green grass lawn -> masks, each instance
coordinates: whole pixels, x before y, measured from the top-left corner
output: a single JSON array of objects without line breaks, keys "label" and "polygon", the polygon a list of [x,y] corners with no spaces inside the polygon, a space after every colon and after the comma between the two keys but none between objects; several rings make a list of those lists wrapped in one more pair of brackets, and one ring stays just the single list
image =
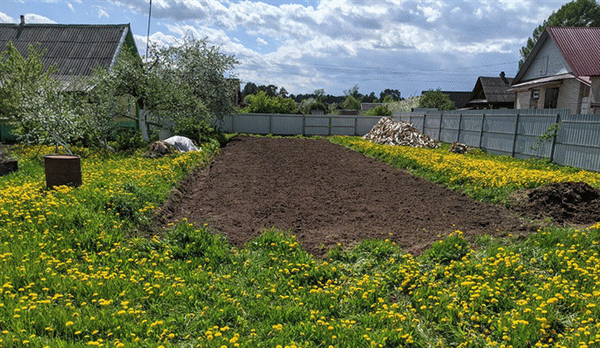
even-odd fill
[{"label": "green grass lawn", "polygon": [[[599,257],[600,224],[580,230],[552,228],[541,230],[525,239],[511,238],[496,240],[484,236],[468,243],[458,231],[435,244],[419,258],[406,253],[389,241],[367,240],[350,250],[339,247],[331,251],[327,260],[314,259],[285,231],[268,230],[241,249],[230,246],[222,236],[210,232],[210,226],[195,226],[184,221],[168,229],[161,238],[135,238],[135,230],[149,222],[153,211],[166,199],[172,186],[194,167],[205,165],[218,148],[206,145],[201,153],[191,153],[158,159],[143,158],[142,153],[118,154],[92,153],[80,149],[85,183],[78,189],[63,187],[50,192],[44,188],[43,170],[36,147],[18,149],[21,171],[0,179],[0,346],[9,347],[383,347],[592,347],[600,345],[600,262]],[[481,199],[501,202],[512,190],[580,177],[595,185],[597,174],[562,168],[546,163],[516,160],[482,154],[455,158],[439,150],[420,150],[415,156],[411,150],[372,146],[355,138],[336,137],[331,140],[413,171]],[[495,182],[484,179],[491,168],[497,168]],[[513,175],[523,173],[517,182]]]}]

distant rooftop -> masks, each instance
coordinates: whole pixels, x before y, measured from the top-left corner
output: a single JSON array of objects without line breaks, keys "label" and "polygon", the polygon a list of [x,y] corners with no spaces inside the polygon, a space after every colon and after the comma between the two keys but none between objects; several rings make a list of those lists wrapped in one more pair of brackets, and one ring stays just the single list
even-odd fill
[{"label": "distant rooftop", "polygon": [[108,67],[113,63],[125,42],[135,47],[129,24],[113,25],[72,25],[50,24],[31,24],[25,23],[22,15],[21,24],[0,23],[0,51],[4,51],[7,43],[12,42],[21,55],[26,56],[30,45],[38,46],[45,51],[42,62],[47,66],[55,65],[58,70],[57,76],[86,76],[90,76],[97,66]]}]

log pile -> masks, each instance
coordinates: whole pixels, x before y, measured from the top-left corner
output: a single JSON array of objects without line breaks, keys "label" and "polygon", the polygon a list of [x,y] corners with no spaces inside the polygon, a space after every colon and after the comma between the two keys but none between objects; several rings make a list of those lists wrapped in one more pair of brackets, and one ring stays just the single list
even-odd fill
[{"label": "log pile", "polygon": [[416,147],[435,148],[439,146],[436,142],[427,135],[420,132],[410,123],[402,121],[396,121],[388,117],[383,117],[371,130],[371,131],[362,137],[365,139],[379,144],[390,145],[395,145]]}]

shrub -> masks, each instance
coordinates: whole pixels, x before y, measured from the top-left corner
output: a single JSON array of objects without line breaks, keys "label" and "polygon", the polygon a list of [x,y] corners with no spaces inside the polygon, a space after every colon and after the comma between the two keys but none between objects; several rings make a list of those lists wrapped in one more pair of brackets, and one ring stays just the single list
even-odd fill
[{"label": "shrub", "polygon": [[117,151],[126,151],[133,150],[145,147],[147,144],[143,139],[140,131],[134,128],[127,127],[123,127],[116,130],[114,140],[110,145]]},{"label": "shrub", "polygon": [[392,116],[392,112],[388,106],[386,105],[380,105],[364,113],[365,115],[378,116]]},{"label": "shrub", "polygon": [[265,91],[260,91],[254,95],[249,95],[244,98],[244,102],[248,106],[242,110],[247,113],[265,113],[288,114],[296,113],[296,104],[294,100],[290,98],[284,98],[280,96],[271,97],[267,95]]}]

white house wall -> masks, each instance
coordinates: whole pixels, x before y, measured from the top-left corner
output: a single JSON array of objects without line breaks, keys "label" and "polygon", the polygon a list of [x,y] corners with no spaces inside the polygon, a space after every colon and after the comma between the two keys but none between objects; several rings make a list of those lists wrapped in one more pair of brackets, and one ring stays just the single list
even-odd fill
[{"label": "white house wall", "polygon": [[542,46],[540,50],[523,76],[521,80],[523,81],[527,81],[540,78],[570,73],[571,71],[567,63],[563,57],[557,45],[549,38]]}]

